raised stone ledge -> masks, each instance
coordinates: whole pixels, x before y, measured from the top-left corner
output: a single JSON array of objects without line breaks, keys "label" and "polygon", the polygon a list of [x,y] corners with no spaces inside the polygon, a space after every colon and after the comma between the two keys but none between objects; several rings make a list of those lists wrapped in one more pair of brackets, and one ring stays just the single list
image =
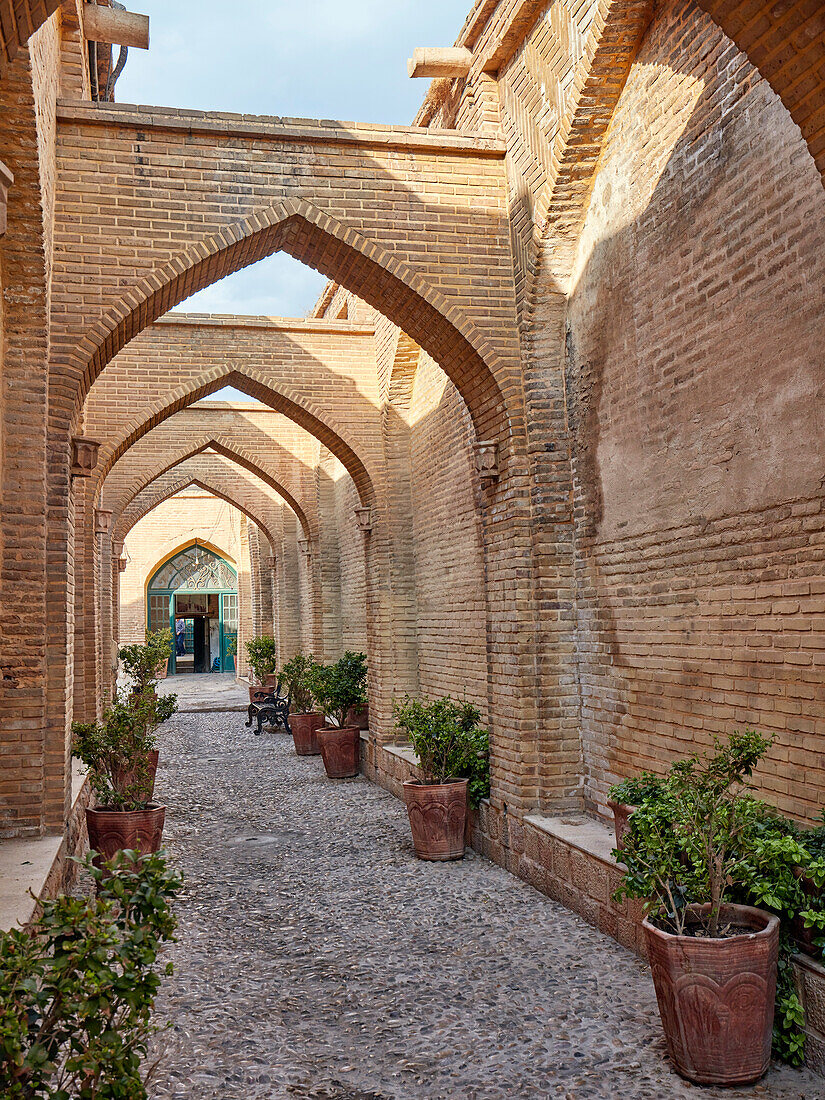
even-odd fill
[{"label": "raised stone ledge", "polygon": [[434,152],[474,157],[503,159],[508,149],[503,141],[483,133],[410,127],[372,125],[331,120],[299,119],[184,110],[124,104],[93,104],[83,101],[60,99],[57,106],[57,120],[60,125],[75,124],[126,127],[136,127],[142,130],[156,129],[231,138],[238,137],[300,143],[362,146],[368,148]]},{"label": "raised stone ledge", "polygon": [[84,811],[91,798],[90,788],[78,763],[74,762],[72,777],[72,807],[64,835],[23,837],[0,840],[0,930],[6,930],[29,923],[36,916],[39,901],[55,896],[70,886],[75,876],[76,866],[68,857],[80,854],[87,846]]}]

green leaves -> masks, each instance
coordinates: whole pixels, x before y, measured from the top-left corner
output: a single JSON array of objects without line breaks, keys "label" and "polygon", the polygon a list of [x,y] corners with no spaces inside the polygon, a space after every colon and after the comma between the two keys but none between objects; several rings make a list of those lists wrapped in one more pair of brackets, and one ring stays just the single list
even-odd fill
[{"label": "green leaves", "polygon": [[298,713],[307,713],[312,709],[314,698],[313,691],[320,666],[312,654],[297,653],[282,667],[281,678],[291,698],[291,709]]},{"label": "green leaves", "polygon": [[274,637],[264,635],[245,642],[248,663],[257,681],[262,684],[266,676],[274,674],[277,667],[277,651],[278,643]]},{"label": "green leaves", "polygon": [[169,628],[152,633],[146,632],[146,643],[142,645],[136,644],[119,648],[118,657],[123,663],[125,671],[133,680],[133,690],[141,694],[156,678],[155,674],[159,665],[171,655],[173,640],[172,632]]},{"label": "green leaves", "polygon": [[102,723],[72,723],[72,753],[89,768],[90,784],[100,803],[105,807],[126,810],[142,809],[147,804],[150,785],[148,753],[156,747],[155,728],[176,711],[176,696],[159,697],[149,688],[126,702],[120,701],[105,709]]},{"label": "green leaves", "polygon": [[0,934],[0,1095],[11,1100],[81,1100],[104,1097],[143,1100],[146,1096],[139,1065],[154,1029],[149,1018],[160,981],[154,965],[163,944],[174,938],[175,920],[169,904],[181,888],[180,878],[168,870],[162,855],[139,856],[126,850],[107,865],[110,878],[92,865],[92,852],[83,863],[98,885],[96,898],[61,897],[44,903],[42,913],[31,930],[15,930]]},{"label": "green leaves", "polygon": [[311,675],[311,693],[321,707],[328,718],[333,718],[339,727],[345,725],[347,713],[350,708],[363,706],[367,702],[366,691],[367,670],[366,655],[348,651],[333,665],[315,665]]},{"label": "green leaves", "polygon": [[[793,949],[790,933],[797,918],[823,936],[814,942],[825,943],[825,908],[819,894],[825,882],[825,844],[820,842],[820,830],[806,832],[780,816],[773,808],[752,796],[746,781],[772,742],[751,731],[733,734],[727,743],[715,741],[714,752],[674,763],[668,775],[648,789],[632,816],[622,852],[614,853],[628,868],[616,896],[643,898],[653,921],[669,932],[683,931],[686,904],[711,902],[705,931],[717,935],[719,908],[725,901],[758,906],[778,914],[782,925],[774,1035],[774,1053],[795,1065],[802,1062],[804,1050],[803,1011],[796,992],[790,960]],[[640,790],[646,777],[638,779]]]},{"label": "green leaves", "polygon": [[468,778],[468,801],[473,807],[490,794],[489,766],[489,736],[487,731],[478,728],[480,710],[468,701],[457,703],[449,696],[427,703],[407,695],[402,702],[394,705],[394,713],[399,726],[404,729],[413,746],[427,781],[439,783],[452,778]]}]

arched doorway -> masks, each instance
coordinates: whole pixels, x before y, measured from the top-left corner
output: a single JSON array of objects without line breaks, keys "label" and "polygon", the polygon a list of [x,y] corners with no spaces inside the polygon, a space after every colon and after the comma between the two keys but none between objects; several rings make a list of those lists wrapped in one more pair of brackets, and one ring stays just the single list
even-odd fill
[{"label": "arched doorway", "polygon": [[238,583],[236,570],[223,555],[199,542],[194,541],[160,563],[147,583],[146,596],[147,625],[153,631],[168,628],[175,632],[176,619],[183,619],[186,625],[185,657],[178,659],[173,649],[169,665],[170,672],[184,671],[207,672],[214,670],[224,672],[234,671],[234,653],[237,642],[238,616]]}]

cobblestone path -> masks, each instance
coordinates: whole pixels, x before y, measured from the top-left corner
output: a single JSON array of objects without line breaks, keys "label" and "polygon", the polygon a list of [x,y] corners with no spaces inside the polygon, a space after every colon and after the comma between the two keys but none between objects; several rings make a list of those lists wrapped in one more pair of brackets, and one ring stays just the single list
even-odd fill
[{"label": "cobblestone path", "polygon": [[779,1100],[823,1100],[825,1082],[804,1072],[774,1067],[761,1084],[749,1089],[720,1090],[689,1087],[671,1072],[666,1057],[649,973],[637,959],[574,915],[485,860],[474,856],[453,864],[426,864],[414,858],[403,804],[365,780],[329,781],[318,758],[298,758],[284,734],[248,735],[237,713],[176,716],[164,729],[158,792],[167,804],[167,848],[187,877],[180,905],[179,941],[170,951],[176,968],[159,999],[159,1018],[174,1025],[162,1036],[158,1072],[149,1092],[154,1100],[267,1100],[296,1097],[332,1100],[608,1098],[615,1100],[764,1097]]}]

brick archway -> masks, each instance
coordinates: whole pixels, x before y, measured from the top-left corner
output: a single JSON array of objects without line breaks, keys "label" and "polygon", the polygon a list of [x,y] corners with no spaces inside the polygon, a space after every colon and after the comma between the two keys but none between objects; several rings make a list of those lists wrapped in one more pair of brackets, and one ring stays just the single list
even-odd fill
[{"label": "brick archway", "polygon": [[480,438],[498,438],[506,449],[508,421],[505,400],[490,366],[498,361],[498,353],[490,340],[477,331],[466,317],[410,268],[374,242],[321,211],[305,200],[290,200],[255,215],[221,233],[207,237],[144,278],[117,307],[110,310],[80,341],[71,355],[81,373],[75,417],[95,379],[115,355],[146,326],[201,289],[280,250],[318,270],[367,301],[407,333],[436,360],[457,387],[467,405]]},{"label": "brick archway", "polygon": [[[288,485],[264,467],[227,437],[205,436],[194,446],[189,446],[174,455],[166,455],[153,470],[138,482],[137,488],[131,491],[126,501],[112,502],[116,513],[115,528],[131,503],[155,481],[184,462],[211,449],[254,475],[280,495],[298,518],[305,536],[310,541],[316,537],[316,523],[309,517],[306,507],[298,499],[299,491],[297,487]],[[101,490],[105,495],[105,482]]]},{"label": "brick archway", "polygon": [[198,488],[217,497],[234,507],[260,528],[274,548],[275,540],[267,522],[261,518],[259,511],[253,511],[248,501],[242,501],[238,497],[220,488],[207,477],[196,477],[184,475],[170,485],[164,487],[153,494],[149,494],[151,483],[131,500],[121,516],[115,530],[115,541],[123,542],[133,527],[150,512],[176,494],[192,487]]},{"label": "brick archway", "polygon": [[249,369],[242,371],[234,367],[226,368],[213,368],[184,390],[176,391],[171,401],[161,401],[135,415],[131,429],[107,448],[97,476],[100,493],[106,477],[119,459],[146,434],[172,416],[212,393],[226,386],[232,386],[288,417],[316,438],[341,461],[355,483],[362,505],[375,504],[375,492],[372,479],[363,461],[342,433],[314,403],[298,394],[272,388],[264,377]]}]

